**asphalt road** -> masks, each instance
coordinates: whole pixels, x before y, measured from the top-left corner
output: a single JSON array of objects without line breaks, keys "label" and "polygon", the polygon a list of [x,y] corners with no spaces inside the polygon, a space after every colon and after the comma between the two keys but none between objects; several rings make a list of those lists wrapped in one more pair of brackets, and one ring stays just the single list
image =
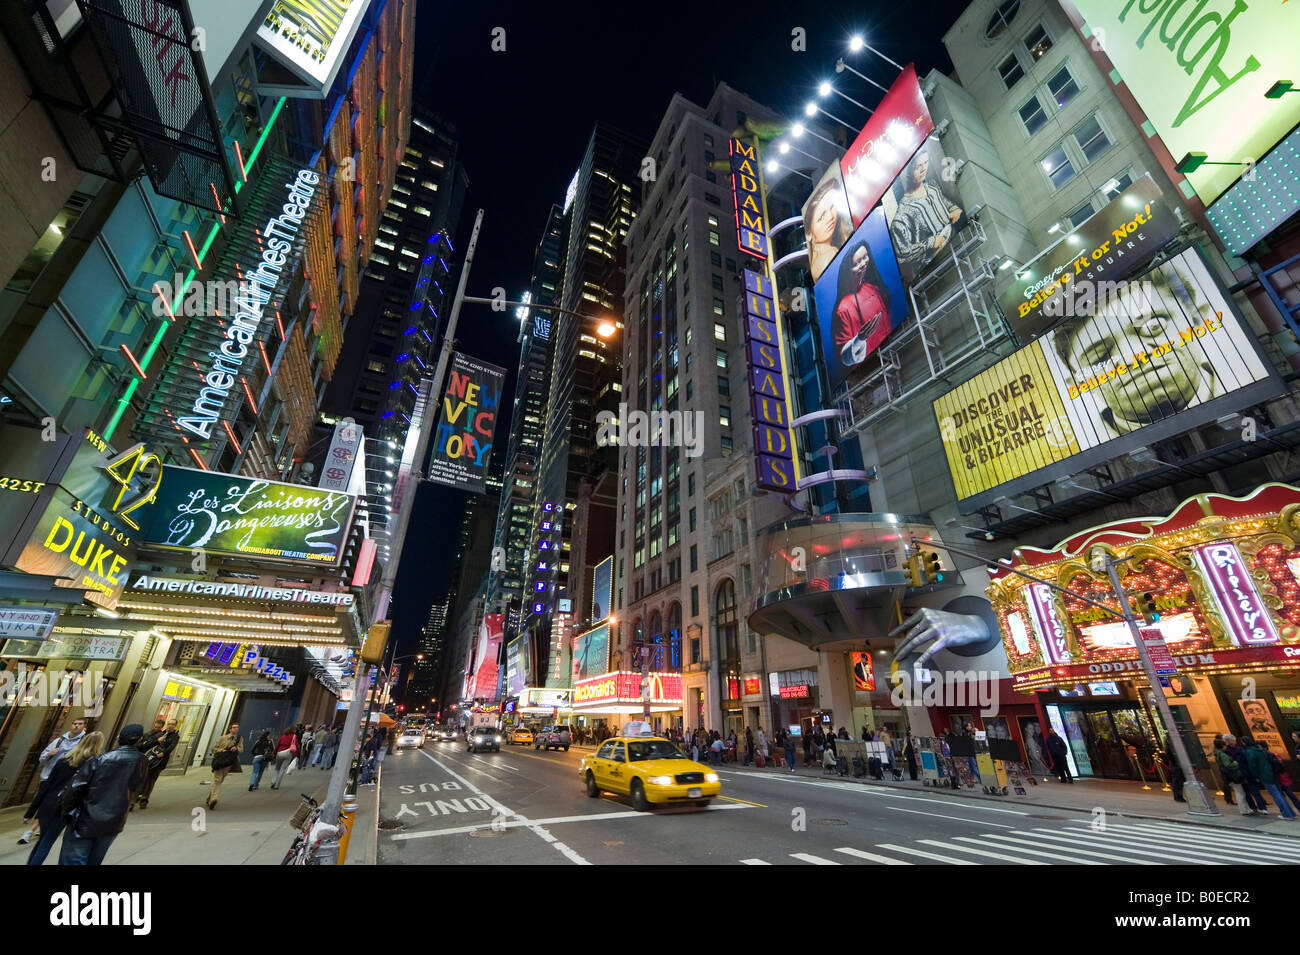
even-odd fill
[{"label": "asphalt road", "polygon": [[986,801],[836,781],[785,777],[779,770],[722,769],[723,795],[708,808],[672,807],[638,814],[625,797],[588,798],[577,771],[585,750],[547,752],[505,745],[500,753],[468,754],[462,742],[430,742],[422,749],[398,750],[383,763],[378,864],[738,864],[761,865],[947,864],[1224,865],[1293,863],[1294,842],[1273,837],[1060,810],[990,806]]}]

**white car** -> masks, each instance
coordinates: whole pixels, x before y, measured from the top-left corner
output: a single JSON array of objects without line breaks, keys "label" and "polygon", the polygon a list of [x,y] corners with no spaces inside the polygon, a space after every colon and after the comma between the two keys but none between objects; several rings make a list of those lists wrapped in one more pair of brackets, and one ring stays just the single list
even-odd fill
[{"label": "white car", "polygon": [[423,728],[410,727],[401,730],[395,745],[397,749],[408,748],[424,748],[425,736]]}]

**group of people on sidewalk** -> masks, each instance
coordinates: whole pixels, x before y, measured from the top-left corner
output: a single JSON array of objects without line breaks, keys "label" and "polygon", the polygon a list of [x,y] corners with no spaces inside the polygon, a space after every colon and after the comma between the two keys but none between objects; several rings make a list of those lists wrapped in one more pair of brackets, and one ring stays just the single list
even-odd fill
[{"label": "group of people on sidewalk", "polygon": [[[1214,755],[1224,786],[1225,799],[1229,805],[1238,805],[1242,816],[1270,815],[1263,793],[1267,792],[1275,801],[1280,818],[1290,820],[1296,819],[1300,801],[1292,788],[1293,782],[1281,759],[1262,742],[1244,734],[1239,738],[1229,734],[1222,734],[1214,739]],[[1174,798],[1181,800],[1177,786]]]}]

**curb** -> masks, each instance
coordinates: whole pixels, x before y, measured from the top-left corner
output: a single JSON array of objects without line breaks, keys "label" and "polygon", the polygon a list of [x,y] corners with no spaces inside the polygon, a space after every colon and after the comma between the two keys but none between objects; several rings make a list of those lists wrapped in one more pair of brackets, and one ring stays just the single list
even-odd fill
[{"label": "curb", "polygon": [[377,862],[378,834],[380,795],[382,783],[382,761],[376,769],[374,790],[364,789],[364,796],[368,804],[373,799],[373,806],[367,806],[364,815],[368,815],[373,807],[373,817],[365,828],[363,846],[356,842],[363,835],[357,828],[363,814],[362,809],[363,788],[358,785],[358,818],[354,819],[353,830],[349,843],[350,850],[355,846],[355,850],[348,853],[351,858],[344,858],[342,865],[364,865],[375,866]]},{"label": "curb", "polygon": [[[1248,829],[1218,821],[1213,817],[1197,818],[1175,817],[1126,809],[1106,811],[1121,818],[1153,820],[1241,833],[1261,834],[1284,839],[1300,837],[1300,822],[1293,826],[1295,835],[1266,832],[1256,829]],[[1033,807],[1088,814],[1090,809],[1027,800],[1025,797],[1004,798],[971,791],[947,789],[936,787],[924,787],[916,792],[951,795],[974,800]],[[857,785],[893,790],[892,786],[880,781],[842,777],[818,777],[795,773],[796,778],[829,781],[847,782]],[[733,766],[729,771],[759,776],[770,775],[767,771]],[[783,778],[792,775],[787,772]]]}]

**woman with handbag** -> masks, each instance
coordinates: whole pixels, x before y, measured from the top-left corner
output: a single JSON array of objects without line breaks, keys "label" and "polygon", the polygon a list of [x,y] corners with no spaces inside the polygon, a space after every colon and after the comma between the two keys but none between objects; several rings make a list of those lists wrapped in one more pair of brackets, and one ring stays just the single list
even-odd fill
[{"label": "woman with handbag", "polygon": [[226,734],[220,738],[214,746],[212,764],[213,780],[206,804],[208,809],[216,809],[221,786],[228,774],[242,772],[238,758],[243,746],[238,724],[231,724]]},{"label": "woman with handbag", "polygon": [[295,727],[290,726],[279,737],[275,746],[275,771],[271,787],[274,790],[278,789],[290,763],[298,756],[297,732]]},{"label": "woman with handbag", "polygon": [[41,866],[67,823],[60,811],[60,797],[67,784],[71,782],[81,764],[87,760],[102,753],[104,748],[104,735],[98,732],[85,733],[75,746],[61,758],[56,761],[49,776],[41,782],[33,804],[37,807],[33,816],[40,822],[40,835],[29,856],[26,864],[30,866]]}]

